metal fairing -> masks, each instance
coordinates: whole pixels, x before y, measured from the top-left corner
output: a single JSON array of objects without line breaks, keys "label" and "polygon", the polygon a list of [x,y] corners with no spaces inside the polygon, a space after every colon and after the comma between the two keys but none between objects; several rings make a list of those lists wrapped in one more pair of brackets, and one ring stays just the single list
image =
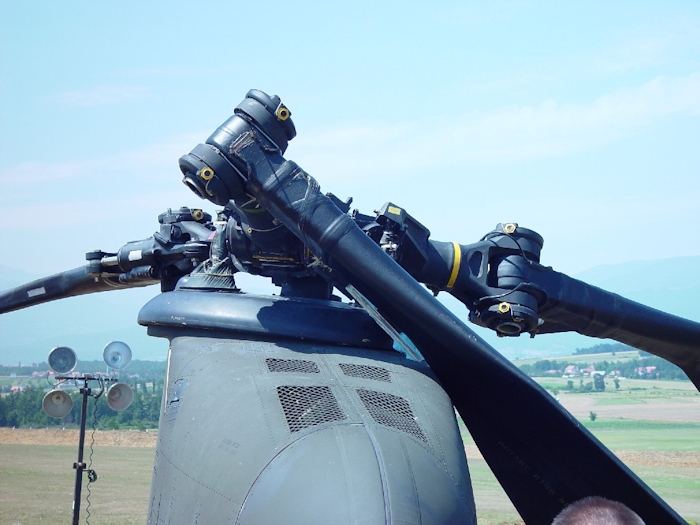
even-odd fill
[{"label": "metal fairing", "polygon": [[[273,523],[302,524],[325,523],[476,523],[475,510],[467,463],[452,404],[425,362],[410,361],[398,352],[384,348],[364,348],[301,340],[290,336],[274,338],[275,324],[265,321],[265,340],[255,332],[262,328],[254,309],[239,308],[238,330],[210,330],[164,311],[161,303],[143,309],[139,322],[149,325],[150,334],[170,337],[166,394],[163,401],[147,523],[231,523],[250,524]],[[343,310],[348,320],[346,327],[360,337],[367,316],[359,309],[323,301],[310,301],[313,306],[293,322],[318,326]],[[168,300],[172,310],[181,300],[209,305],[206,293],[172,292]],[[232,294],[225,298],[233,303],[250,304],[271,299]],[[280,331],[285,333],[285,321],[280,318]]]}]

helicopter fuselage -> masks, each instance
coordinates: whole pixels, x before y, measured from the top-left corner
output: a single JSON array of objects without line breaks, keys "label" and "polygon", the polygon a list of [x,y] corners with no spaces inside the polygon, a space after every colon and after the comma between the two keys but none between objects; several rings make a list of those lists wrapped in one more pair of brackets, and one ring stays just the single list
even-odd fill
[{"label": "helicopter fuselage", "polygon": [[138,322],[148,326],[150,334],[170,339],[166,391],[163,400],[147,523],[306,523],[475,523],[475,509],[467,463],[452,403],[424,361],[413,361],[391,347],[391,342],[362,309],[340,302],[198,291],[175,291],[159,295],[142,309]]}]

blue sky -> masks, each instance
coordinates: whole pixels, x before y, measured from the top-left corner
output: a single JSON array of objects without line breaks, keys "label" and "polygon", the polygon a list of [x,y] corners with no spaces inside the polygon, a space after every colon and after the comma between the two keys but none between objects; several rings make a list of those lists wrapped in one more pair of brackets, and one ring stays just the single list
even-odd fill
[{"label": "blue sky", "polygon": [[700,5],[696,2],[439,2],[360,2],[336,6],[286,2],[151,2],[70,2],[35,4],[4,1],[0,3],[1,72],[0,233],[5,241],[0,264],[43,274],[81,265],[84,252],[93,248],[115,249],[127,241],[152,235],[159,212],[182,205],[213,207],[195,197],[182,184],[176,161],[226,119],[250,87],[278,94],[291,109],[299,133],[286,153],[329,190],[368,213],[390,200],[401,205],[430,228],[435,239],[472,243],[500,222],[515,221],[544,235],[543,261],[568,274],[600,264],[700,254],[700,237],[693,233],[700,201]]}]

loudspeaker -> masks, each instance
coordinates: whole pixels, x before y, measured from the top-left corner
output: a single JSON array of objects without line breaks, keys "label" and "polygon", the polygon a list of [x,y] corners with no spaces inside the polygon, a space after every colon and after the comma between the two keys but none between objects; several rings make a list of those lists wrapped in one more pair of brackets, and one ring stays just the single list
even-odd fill
[{"label": "loudspeaker", "polygon": [[58,390],[53,390],[45,395],[42,402],[42,408],[49,417],[56,418],[62,418],[69,414],[73,406],[73,402],[70,396],[65,392]]},{"label": "loudspeaker", "polygon": [[114,369],[121,369],[126,367],[131,361],[132,355],[130,347],[125,343],[118,341],[114,341],[106,345],[103,352],[103,359],[108,366]]},{"label": "loudspeaker", "polygon": [[75,367],[77,363],[77,357],[75,352],[71,348],[63,346],[52,348],[48,358],[48,365],[53,371],[59,374],[66,374],[72,371]]},{"label": "loudspeaker", "polygon": [[107,404],[112,410],[121,411],[129,407],[133,399],[133,391],[131,387],[124,383],[117,383],[110,387],[107,393]]}]

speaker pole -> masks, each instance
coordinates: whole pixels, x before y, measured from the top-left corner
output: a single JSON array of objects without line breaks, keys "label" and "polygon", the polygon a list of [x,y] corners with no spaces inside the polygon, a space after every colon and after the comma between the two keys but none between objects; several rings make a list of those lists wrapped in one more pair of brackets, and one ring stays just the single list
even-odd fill
[{"label": "speaker pole", "polygon": [[[68,347],[55,347],[49,354],[48,363],[51,369],[56,373],[55,379],[60,383],[67,381],[74,381],[77,387],[81,380],[83,386],[79,389],[82,399],[80,426],[78,460],[73,466],[76,472],[73,507],[73,525],[79,525],[83,471],[87,468],[83,460],[88,398],[92,393],[89,382],[94,381],[99,383],[100,390],[95,399],[99,398],[105,390],[105,385],[118,380],[113,378],[104,378],[92,375],[83,375],[79,377],[64,375],[72,371],[77,363],[77,357],[74,351]],[[65,393],[55,390],[45,396],[42,402],[43,410],[51,417],[58,418],[65,417],[70,411],[72,407],[72,401]],[[106,346],[102,356],[109,367],[115,369],[125,368],[131,360],[131,349],[124,342],[114,341]],[[115,411],[125,410],[130,405],[133,398],[133,392],[129,386],[118,382],[114,394],[116,401],[108,399],[108,406]],[[90,480],[96,479],[95,471],[89,470]]]},{"label": "speaker pole", "polygon": [[83,377],[84,386],[80,390],[82,398],[81,421],[79,439],[78,461],[73,466],[76,471],[76,476],[73,507],[73,525],[79,525],[79,517],[81,501],[82,477],[83,472],[86,466],[83,461],[84,449],[85,430],[87,413],[88,396],[91,394],[91,390],[88,386],[88,377]]}]

